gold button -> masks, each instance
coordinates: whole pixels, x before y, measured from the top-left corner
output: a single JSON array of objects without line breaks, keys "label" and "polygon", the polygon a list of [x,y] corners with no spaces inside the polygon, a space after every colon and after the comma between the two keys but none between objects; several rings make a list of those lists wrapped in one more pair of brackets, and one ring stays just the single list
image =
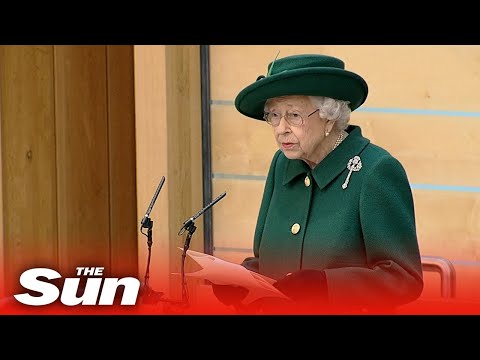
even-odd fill
[{"label": "gold button", "polygon": [[297,223],[296,223],[292,225],[291,230],[292,234],[296,234],[298,233],[300,229],[300,225]]},{"label": "gold button", "polygon": [[306,187],[309,187],[311,183],[309,178],[307,175],[304,181]]}]

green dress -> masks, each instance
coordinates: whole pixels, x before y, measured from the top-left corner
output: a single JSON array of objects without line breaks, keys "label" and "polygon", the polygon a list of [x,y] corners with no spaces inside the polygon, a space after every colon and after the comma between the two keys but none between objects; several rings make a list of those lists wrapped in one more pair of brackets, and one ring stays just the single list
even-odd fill
[{"label": "green dress", "polygon": [[329,302],[335,304],[380,304],[384,302],[399,304],[410,302],[418,298],[423,288],[422,268],[416,232],[413,197],[406,173],[400,162],[385,150],[373,144],[362,135],[360,127],[351,125],[347,129],[349,136],[312,170],[303,160],[288,160],[280,150],[275,153],[269,169],[254,236],[254,258],[245,259],[246,266],[274,279],[279,279],[300,269],[315,269],[324,270],[326,274]]}]

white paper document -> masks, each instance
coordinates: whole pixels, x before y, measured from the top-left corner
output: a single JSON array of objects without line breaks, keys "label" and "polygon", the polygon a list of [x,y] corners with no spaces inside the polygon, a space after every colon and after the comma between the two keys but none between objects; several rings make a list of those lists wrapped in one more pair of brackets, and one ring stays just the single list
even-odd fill
[{"label": "white paper document", "polygon": [[193,272],[185,273],[185,276],[205,279],[217,285],[233,285],[242,286],[250,290],[243,302],[245,304],[251,303],[259,298],[268,297],[277,297],[285,299],[290,299],[272,285],[276,281],[272,279],[249,270],[239,264],[232,263],[221,259],[211,255],[191,250],[187,250],[187,255],[197,263],[203,269]]}]

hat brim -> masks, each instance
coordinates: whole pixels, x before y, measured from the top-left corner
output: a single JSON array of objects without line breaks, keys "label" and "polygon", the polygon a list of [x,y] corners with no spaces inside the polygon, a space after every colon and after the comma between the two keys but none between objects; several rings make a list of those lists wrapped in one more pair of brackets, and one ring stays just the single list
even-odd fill
[{"label": "hat brim", "polygon": [[237,96],[235,100],[235,105],[238,111],[244,115],[259,120],[263,120],[265,101],[270,98],[289,95],[322,96],[333,98],[339,100],[349,101],[352,112],[365,102],[368,94],[368,86],[364,79],[355,73],[343,69],[320,67],[309,68],[287,71],[266,77],[244,88]]}]

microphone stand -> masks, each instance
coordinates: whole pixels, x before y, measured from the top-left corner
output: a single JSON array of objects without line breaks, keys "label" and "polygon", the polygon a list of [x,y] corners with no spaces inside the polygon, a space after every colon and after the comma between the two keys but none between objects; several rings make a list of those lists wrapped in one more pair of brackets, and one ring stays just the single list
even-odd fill
[{"label": "microphone stand", "polygon": [[[143,304],[157,304],[158,302],[162,302],[169,303],[175,305],[179,305],[182,307],[186,307],[186,301],[181,301],[163,298],[164,293],[155,291],[148,286],[149,274],[149,267],[151,256],[151,247],[153,243],[152,239],[152,235],[153,221],[148,218],[142,224],[142,228],[144,227],[148,229],[147,232],[148,258],[144,284],[143,299]],[[145,234],[142,230],[142,234],[146,235]]]},{"label": "microphone stand", "polygon": [[226,192],[224,192],[215,199],[209,204],[183,223],[182,228],[179,230],[178,235],[182,235],[186,231],[188,231],[184,245],[182,255],[181,267],[182,297],[182,303],[188,306],[189,302],[188,289],[187,290],[185,271],[185,261],[188,250],[190,246],[191,239],[196,229],[195,222],[193,222],[207,210],[224,197],[226,196]]},{"label": "microphone stand", "polygon": [[[188,232],[183,249],[181,266],[182,288],[182,300],[163,299],[164,293],[152,290],[149,285],[149,271],[151,256],[151,249],[153,242],[152,236],[153,222],[150,218],[150,213],[166,178],[163,176],[158,186],[145,215],[141,222],[140,232],[147,237],[148,256],[144,283],[144,287],[142,293],[143,303],[148,304],[155,304],[159,302],[163,302],[178,305],[184,308],[189,306],[189,300],[186,282],[185,271],[185,261],[192,237],[196,229],[195,223],[194,221],[207,210],[224,197],[227,193],[225,192],[219,196],[196,214],[184,222],[182,227],[177,235],[182,235],[186,230]],[[147,229],[147,233],[143,233],[143,229]]]},{"label": "microphone stand", "polygon": [[[141,222],[141,227],[140,229],[141,233],[147,236],[148,258],[147,263],[144,283],[144,287],[142,293],[143,303],[148,304],[155,304],[159,302],[164,302],[173,304],[178,305],[184,305],[184,301],[171,300],[163,298],[164,293],[155,291],[149,287],[149,269],[151,257],[151,249],[153,242],[152,236],[153,222],[150,218],[150,214],[153,208],[153,206],[163,185],[165,181],[165,177],[163,175],[149,206],[145,215]],[[144,233],[142,230],[146,228],[148,233]]]},{"label": "microphone stand", "polygon": [[[143,294],[143,302],[151,304],[157,302],[163,294],[163,292],[157,292],[151,289],[149,285],[149,271],[151,256],[151,249],[153,242],[152,236],[153,222],[150,218],[150,214],[153,208],[153,206],[163,185],[165,181],[165,177],[163,175],[159,184],[148,208],[144,217],[141,222],[141,226],[140,229],[141,233],[147,236],[148,257],[145,276]],[[145,227],[147,230],[147,235],[142,231]]]},{"label": "microphone stand", "polygon": [[189,303],[188,292],[186,283],[185,268],[185,262],[187,251],[189,248],[191,239],[196,229],[196,227],[194,222],[193,220],[188,223],[190,224],[185,226],[185,228],[188,232],[184,245],[182,254],[181,269],[182,291],[182,301],[187,304]]},{"label": "microphone stand", "polygon": [[[143,302],[149,304],[155,303],[163,296],[163,292],[157,292],[151,289],[149,285],[149,269],[151,257],[151,247],[153,243],[152,236],[153,221],[149,218],[144,218],[144,222],[142,224],[141,230],[142,234],[147,236],[148,256],[144,283],[143,296]],[[147,228],[147,235],[142,230],[143,228]]]}]

